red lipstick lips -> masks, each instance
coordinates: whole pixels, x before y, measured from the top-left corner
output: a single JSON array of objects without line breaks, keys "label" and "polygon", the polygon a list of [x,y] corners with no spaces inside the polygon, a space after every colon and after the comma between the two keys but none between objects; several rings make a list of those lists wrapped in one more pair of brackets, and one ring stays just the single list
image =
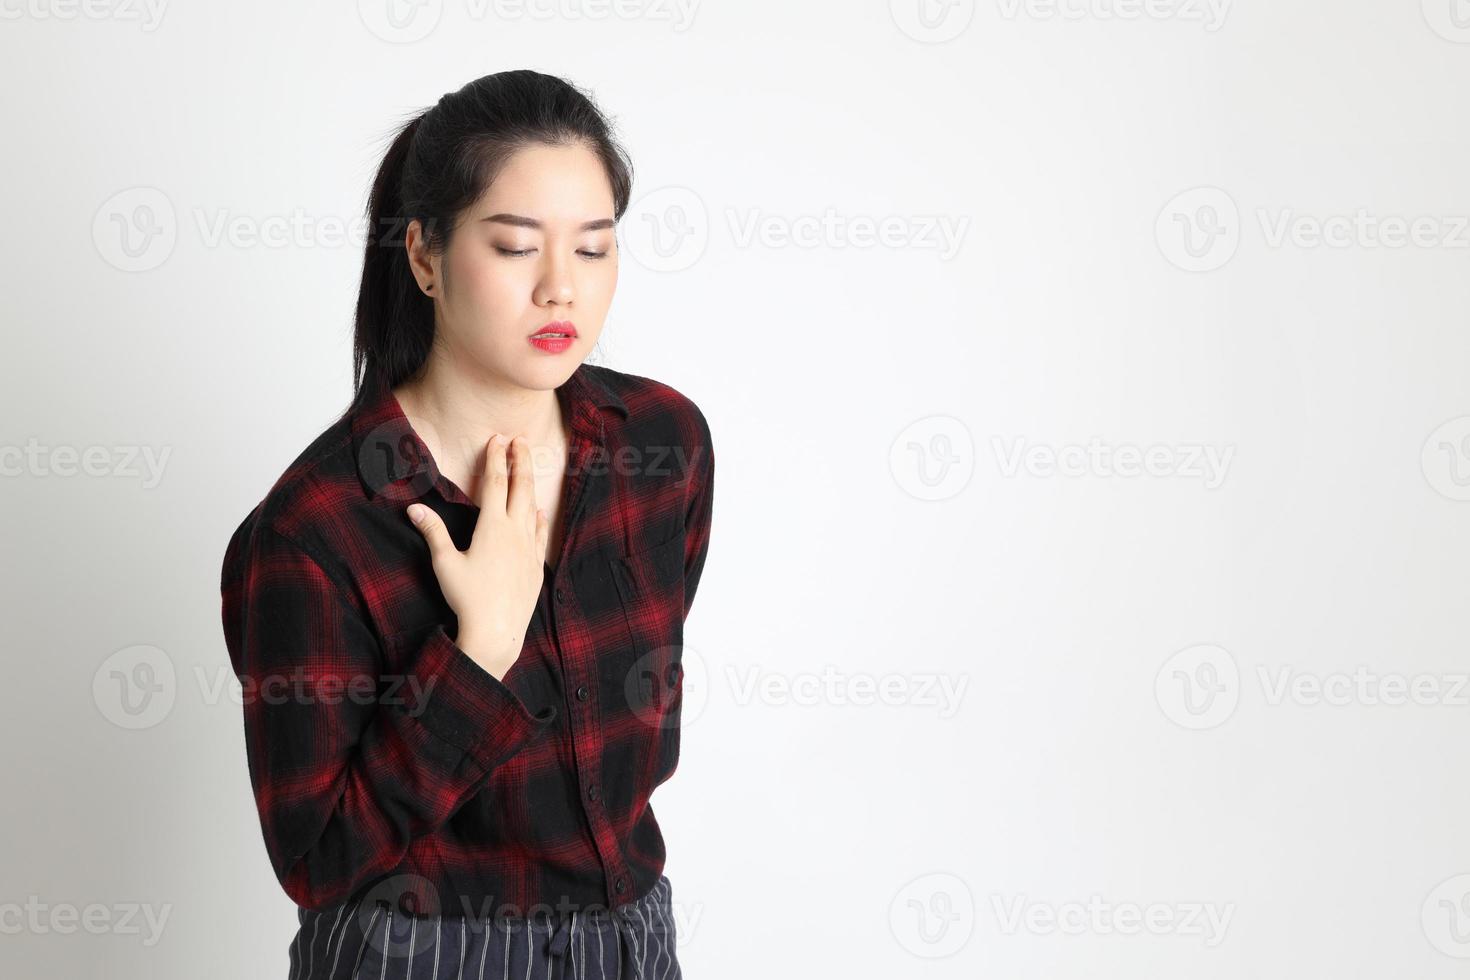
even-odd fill
[{"label": "red lipstick lips", "polygon": [[542,351],[553,354],[560,353],[571,347],[577,335],[576,327],[569,321],[552,321],[540,328],[528,338],[531,345]]}]

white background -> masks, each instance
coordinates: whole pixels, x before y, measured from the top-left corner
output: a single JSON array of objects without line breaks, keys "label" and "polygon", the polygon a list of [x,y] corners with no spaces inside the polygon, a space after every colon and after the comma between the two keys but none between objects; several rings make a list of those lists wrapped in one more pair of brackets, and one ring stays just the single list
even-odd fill
[{"label": "white background", "polygon": [[[6,976],[284,978],[296,910],[272,876],[260,837],[219,618],[219,566],[230,531],[350,397],[350,325],[362,253],[344,238],[395,123],[482,73],[531,66],[591,88],[634,156],[635,202],[621,224],[622,279],[596,361],[673,384],[710,419],[718,459],[712,549],[685,637],[705,679],[705,707],[687,720],[679,773],[658,792],[686,977],[1459,978],[1470,954],[1470,865],[1465,614],[1470,514],[1468,135],[1470,8],[1439,0],[1315,2],[918,2],[501,5],[431,0],[393,28],[383,2],[123,5],[0,0],[3,324],[6,695],[0,722],[0,972]],[[130,728],[113,674],[158,690],[145,725]],[[97,935],[24,908],[103,910]],[[1156,452],[1151,470],[1128,470],[1128,447]]]}]

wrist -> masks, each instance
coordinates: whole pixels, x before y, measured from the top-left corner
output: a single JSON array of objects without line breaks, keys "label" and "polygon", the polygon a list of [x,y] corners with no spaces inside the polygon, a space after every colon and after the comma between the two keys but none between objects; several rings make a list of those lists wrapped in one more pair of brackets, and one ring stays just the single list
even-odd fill
[{"label": "wrist", "polygon": [[498,680],[502,679],[515,659],[514,652],[508,652],[506,645],[487,634],[471,628],[464,628],[459,631],[455,640],[455,645],[479,665]]}]

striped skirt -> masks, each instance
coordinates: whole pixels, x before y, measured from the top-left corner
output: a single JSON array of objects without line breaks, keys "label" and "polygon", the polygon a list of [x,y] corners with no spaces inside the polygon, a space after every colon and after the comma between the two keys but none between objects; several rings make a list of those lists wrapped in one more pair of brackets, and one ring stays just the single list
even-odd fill
[{"label": "striped skirt", "polygon": [[290,947],[290,980],[564,980],[683,980],[676,954],[676,936],[669,878],[664,876],[641,898],[612,910],[600,909],[549,917],[476,919],[456,916],[409,917],[385,905],[333,909],[321,912],[298,908],[299,929]]}]

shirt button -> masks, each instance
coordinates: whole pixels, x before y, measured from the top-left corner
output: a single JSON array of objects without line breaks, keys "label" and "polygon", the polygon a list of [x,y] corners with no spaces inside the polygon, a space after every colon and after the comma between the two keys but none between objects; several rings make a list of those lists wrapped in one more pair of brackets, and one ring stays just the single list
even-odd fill
[{"label": "shirt button", "polygon": [[594,784],[588,788],[588,797],[593,800],[597,800],[599,798],[600,794],[598,787]]},{"label": "shirt button", "polygon": [[667,673],[668,682],[671,686],[676,684],[679,676],[679,665],[676,664],[669,667]]},{"label": "shirt button", "polygon": [[621,893],[626,891],[627,886],[626,879],[620,876],[615,881],[616,892]]},{"label": "shirt button", "polygon": [[555,590],[555,598],[558,603],[565,603],[566,599],[565,590],[558,586]]},{"label": "shirt button", "polygon": [[576,690],[576,697],[581,701],[586,701],[590,695],[587,687],[585,686],[579,686]]}]

